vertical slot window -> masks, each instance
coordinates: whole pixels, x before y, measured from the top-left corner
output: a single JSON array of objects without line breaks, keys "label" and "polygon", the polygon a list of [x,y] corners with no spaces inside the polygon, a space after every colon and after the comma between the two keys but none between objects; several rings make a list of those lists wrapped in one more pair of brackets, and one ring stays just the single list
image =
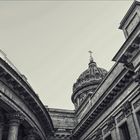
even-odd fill
[{"label": "vertical slot window", "polygon": [[121,140],[130,140],[130,133],[129,132],[127,123],[126,122],[122,124],[119,128],[120,132],[120,136]]},{"label": "vertical slot window", "polygon": [[140,111],[136,113],[137,118],[139,126],[140,128]]}]

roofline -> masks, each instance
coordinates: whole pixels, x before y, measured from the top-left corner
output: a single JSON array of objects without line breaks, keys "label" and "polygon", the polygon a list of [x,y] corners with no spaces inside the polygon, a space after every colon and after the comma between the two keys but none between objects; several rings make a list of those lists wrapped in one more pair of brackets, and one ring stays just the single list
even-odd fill
[{"label": "roofline", "polygon": [[[140,28],[140,23],[138,23],[136,27],[131,33],[128,37],[120,48],[112,59],[112,61],[118,61],[120,57],[121,54],[120,53],[121,51],[125,51],[126,50],[128,45],[127,44],[131,39],[132,43],[135,39],[134,39],[133,35],[136,36],[140,34],[139,30]],[[133,40],[133,41],[132,41],[132,40]]]},{"label": "roofline", "polygon": [[136,5],[140,5],[140,1],[138,0],[134,0],[132,4],[128,10],[127,11],[125,15],[121,21],[120,24],[119,29],[122,29],[123,26],[130,14],[134,9],[136,6]]}]

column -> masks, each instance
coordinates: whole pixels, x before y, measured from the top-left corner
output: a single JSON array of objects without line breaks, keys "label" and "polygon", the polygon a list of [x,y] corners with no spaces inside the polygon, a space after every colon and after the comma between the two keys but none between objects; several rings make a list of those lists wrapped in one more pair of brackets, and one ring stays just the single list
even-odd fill
[{"label": "column", "polygon": [[138,135],[137,133],[135,124],[133,116],[131,103],[129,101],[125,103],[123,107],[123,112],[124,112],[127,119],[127,122],[130,135],[131,139],[135,140],[139,140]]},{"label": "column", "polygon": [[19,126],[20,125],[22,120],[23,120],[23,116],[18,112],[14,112],[16,113],[13,113],[9,115],[8,114],[9,124],[9,129],[8,136],[8,140],[17,140],[18,136],[18,132]]},{"label": "column", "polygon": [[117,140],[117,134],[116,129],[115,118],[112,116],[108,119],[107,123],[108,131],[109,129],[111,133],[111,137],[113,140]]},{"label": "column", "polygon": [[139,140],[138,137],[138,133],[137,135],[136,128],[134,122],[133,116],[132,113],[128,116],[127,115],[127,120],[128,126],[130,133],[131,138],[134,140]]},{"label": "column", "polygon": [[117,140],[117,136],[116,127],[114,127],[111,131],[111,135],[113,140]]}]

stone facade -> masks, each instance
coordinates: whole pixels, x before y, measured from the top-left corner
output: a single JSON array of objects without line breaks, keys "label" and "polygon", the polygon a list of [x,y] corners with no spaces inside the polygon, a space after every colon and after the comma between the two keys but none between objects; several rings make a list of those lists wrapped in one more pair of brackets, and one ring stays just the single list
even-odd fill
[{"label": "stone facade", "polygon": [[50,138],[50,140],[59,140],[63,139],[66,140],[70,140],[71,135],[72,133],[73,128],[74,130],[75,124],[75,120],[74,122],[75,118],[74,111],[70,110],[59,109],[51,108],[47,108],[48,111],[50,115],[53,122],[54,128],[54,133]]},{"label": "stone facade", "polygon": [[88,69],[81,74],[73,86],[72,101],[75,106],[75,110],[69,110],[50,108],[43,105],[38,96],[33,90],[27,81],[26,77],[20,73],[8,59],[5,54],[1,51],[0,60],[0,140],[50,140],[140,140],[140,1],[134,1],[126,14],[120,24],[120,29],[123,30],[126,40],[116,54],[113,59],[115,63],[109,72],[108,72],[102,68],[99,68],[91,55]]}]

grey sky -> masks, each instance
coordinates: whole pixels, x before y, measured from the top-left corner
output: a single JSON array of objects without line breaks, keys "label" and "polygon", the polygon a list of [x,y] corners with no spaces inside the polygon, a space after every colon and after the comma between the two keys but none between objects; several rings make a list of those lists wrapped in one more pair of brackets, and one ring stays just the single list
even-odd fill
[{"label": "grey sky", "polygon": [[133,1],[75,1],[77,2],[71,1],[47,1],[39,2],[35,1],[25,2],[10,2],[0,2],[0,48],[6,53],[8,57],[20,71],[22,73],[27,77],[29,82],[44,104],[50,107],[74,109],[71,100],[72,88],[73,84],[81,73],[88,67],[89,57],[88,51],[92,49],[94,58],[98,65],[99,66],[109,70],[114,63],[110,61],[121,46],[125,39],[122,32],[118,28],[120,22],[127,10]]}]

